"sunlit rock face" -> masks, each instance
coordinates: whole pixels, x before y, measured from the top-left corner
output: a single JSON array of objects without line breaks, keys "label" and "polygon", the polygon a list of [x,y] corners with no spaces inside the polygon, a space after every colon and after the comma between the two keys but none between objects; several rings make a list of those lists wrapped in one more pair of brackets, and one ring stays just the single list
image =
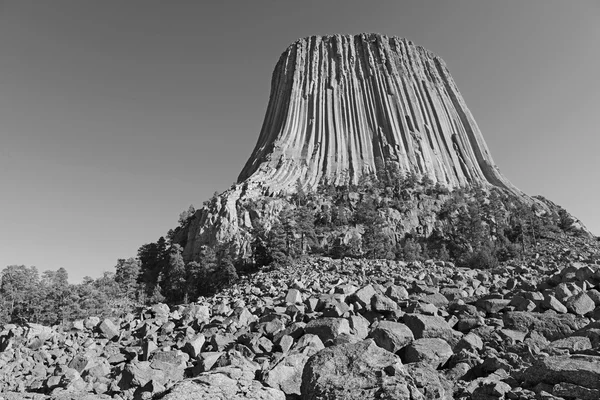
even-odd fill
[{"label": "sunlit rock face", "polygon": [[376,159],[397,162],[401,171],[427,175],[434,181],[450,187],[479,183],[490,184],[518,192],[498,171],[480,131],[465,103],[443,60],[421,47],[405,39],[374,34],[314,36],[295,41],[281,56],[273,74],[270,99],[262,129],[256,146],[239,177],[238,182],[256,183],[272,192],[292,191],[298,179],[307,188],[314,188],[323,178],[336,183],[356,182],[362,173],[376,171]]},{"label": "sunlit rock face", "polygon": [[[413,172],[450,188],[472,185],[491,185],[506,189],[527,201],[533,201],[512,185],[497,169],[480,131],[442,59],[405,39],[374,34],[314,36],[295,41],[281,56],[273,73],[269,103],[261,131],[255,148],[238,178],[238,183],[196,213],[195,218],[178,234],[179,242],[184,244],[184,259],[197,259],[204,245],[234,241],[242,256],[248,253],[253,221],[257,216],[245,210],[243,205],[250,199],[293,192],[298,181],[306,189],[314,189],[322,181],[338,184],[357,183],[362,174],[376,172],[376,165],[392,162],[404,173]],[[276,200],[260,211],[262,220],[268,225],[285,205],[283,200]],[[432,225],[433,221],[424,222],[418,210],[412,210],[402,225],[407,232],[424,224]]]}]

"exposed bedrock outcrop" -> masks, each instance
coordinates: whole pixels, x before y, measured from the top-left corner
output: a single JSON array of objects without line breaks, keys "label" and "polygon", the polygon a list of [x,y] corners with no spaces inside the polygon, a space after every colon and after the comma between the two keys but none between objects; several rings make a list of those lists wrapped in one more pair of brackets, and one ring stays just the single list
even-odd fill
[{"label": "exposed bedrock outcrop", "polygon": [[[313,189],[322,181],[338,184],[356,183],[362,174],[376,172],[378,161],[396,163],[402,173],[413,172],[450,188],[472,185],[494,186],[505,189],[528,202],[535,201],[518,190],[500,173],[478,128],[443,60],[421,47],[405,39],[374,34],[314,36],[298,40],[287,48],[281,56],[273,73],[270,97],[263,125],[255,148],[239,176],[238,183],[202,209],[180,235],[180,242],[185,243],[184,257],[189,260],[197,257],[203,245],[234,240],[241,250],[248,249],[253,216],[243,210],[243,204],[251,199],[293,192],[298,181],[307,189]],[[263,217],[275,216],[284,204],[272,202],[263,211]],[[419,215],[403,225],[407,231],[419,225]]]},{"label": "exposed bedrock outcrop", "polygon": [[434,181],[452,187],[476,183],[487,183],[513,190],[513,186],[498,171],[477,125],[462,97],[443,60],[425,49],[405,39],[374,34],[314,36],[295,41],[281,56],[273,74],[269,104],[257,144],[239,177],[238,182],[257,182],[275,192],[292,190],[298,178],[307,187],[315,187],[324,178],[337,183],[356,182],[362,173],[376,171],[376,158],[398,162],[401,171],[428,175]]}]

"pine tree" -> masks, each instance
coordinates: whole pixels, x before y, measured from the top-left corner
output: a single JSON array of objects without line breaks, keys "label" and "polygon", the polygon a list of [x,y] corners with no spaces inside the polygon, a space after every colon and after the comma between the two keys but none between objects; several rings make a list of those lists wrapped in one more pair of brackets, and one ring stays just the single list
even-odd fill
[{"label": "pine tree", "polygon": [[307,248],[313,247],[316,242],[316,236],[314,222],[314,216],[310,208],[305,205],[298,207],[295,211],[294,215],[295,221],[295,226],[300,236],[300,253],[305,255]]},{"label": "pine tree", "polygon": [[165,301],[165,297],[161,294],[162,290],[160,284],[156,284],[153,289],[151,295],[148,300],[149,304],[155,304],[162,303]]},{"label": "pine tree", "polygon": [[279,220],[275,221],[268,234],[267,247],[269,253],[273,263],[280,265],[286,265],[289,260],[288,247],[288,243],[286,238],[286,234],[283,225]]}]

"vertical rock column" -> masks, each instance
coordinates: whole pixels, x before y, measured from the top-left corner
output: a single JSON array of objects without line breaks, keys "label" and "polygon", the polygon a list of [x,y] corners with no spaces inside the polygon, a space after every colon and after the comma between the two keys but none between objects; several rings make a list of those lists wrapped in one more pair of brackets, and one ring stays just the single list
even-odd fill
[{"label": "vertical rock column", "polygon": [[477,183],[490,184],[519,192],[497,169],[476,123],[442,60],[426,50],[404,39],[373,34],[316,36],[298,40],[282,54],[273,74],[269,105],[257,144],[238,179],[267,188],[272,192],[292,191],[298,178],[306,188],[313,188],[324,178],[337,183],[356,182],[362,173],[375,171],[375,159],[398,162],[401,171],[427,175],[434,181],[450,187]]}]

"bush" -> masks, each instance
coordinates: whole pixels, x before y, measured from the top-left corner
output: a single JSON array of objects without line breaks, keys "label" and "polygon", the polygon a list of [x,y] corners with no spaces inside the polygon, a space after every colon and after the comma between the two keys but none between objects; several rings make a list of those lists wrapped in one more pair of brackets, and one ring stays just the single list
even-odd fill
[{"label": "bush", "polygon": [[421,258],[422,249],[419,243],[418,243],[411,238],[407,238],[405,242],[403,250],[403,257],[404,261],[410,262],[418,260]]},{"label": "bush", "polygon": [[520,250],[518,246],[513,243],[509,242],[497,249],[496,254],[499,261],[507,261],[516,258],[520,255]]},{"label": "bush", "polygon": [[471,268],[486,269],[490,269],[498,266],[499,261],[493,251],[490,247],[485,246],[473,252],[467,254],[464,262],[467,267]]}]

